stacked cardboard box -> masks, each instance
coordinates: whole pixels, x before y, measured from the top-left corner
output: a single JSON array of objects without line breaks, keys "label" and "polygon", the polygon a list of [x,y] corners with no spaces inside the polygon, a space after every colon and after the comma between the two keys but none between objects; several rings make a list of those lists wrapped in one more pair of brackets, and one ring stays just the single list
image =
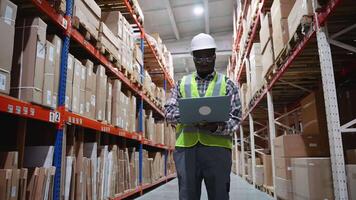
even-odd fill
[{"label": "stacked cardboard box", "polygon": [[117,62],[117,64],[121,64],[121,52],[119,38],[116,36],[114,34],[108,27],[104,22],[100,22],[99,35],[97,46],[97,47],[103,51],[105,51],[104,50],[109,52]]},{"label": "stacked cardboard box", "polygon": [[72,99],[73,95],[72,90],[73,92],[73,86],[74,68],[75,64],[74,63],[75,59],[72,54],[68,54],[67,67],[67,71],[66,86],[65,103],[65,108],[68,110],[72,110]]},{"label": "stacked cardboard box", "polygon": [[301,101],[301,105],[302,109],[301,111],[302,125],[302,131],[304,135],[317,135],[321,137],[325,140],[327,140],[327,131],[326,116],[325,112],[323,94],[321,90],[317,91],[310,94]]},{"label": "stacked cardboard box", "polygon": [[[53,94],[53,100],[52,102],[53,106],[51,107],[56,108],[57,106],[57,99],[59,87],[60,69],[61,62],[62,48],[63,43],[61,39],[56,35],[47,35],[47,40],[48,40],[53,44],[55,48],[54,71],[54,75]],[[67,69],[67,77],[70,70],[71,69]],[[67,68],[69,68],[69,64],[68,63]]]},{"label": "stacked cardboard box", "polygon": [[354,164],[352,164],[346,165],[347,180],[348,184],[349,199],[354,200],[356,199],[356,191],[354,189],[356,186],[356,163]]},{"label": "stacked cardboard box", "polygon": [[273,32],[272,34],[273,38],[274,58],[278,58],[278,57],[289,41],[288,24],[288,19],[287,19],[291,10],[295,3],[295,0],[274,0],[271,8],[271,12],[272,28]]},{"label": "stacked cardboard box", "polygon": [[[16,38],[14,45],[13,66],[11,72],[11,95],[22,100],[38,104],[42,104],[43,83],[46,48],[46,31],[47,25],[39,18],[26,18],[21,20],[17,21],[16,26],[15,38]],[[24,41],[25,36],[26,34],[26,41]]]},{"label": "stacked cardboard box", "polygon": [[292,158],[291,162],[293,170],[292,171],[292,175],[293,199],[334,199],[333,194],[333,183],[331,173],[331,167],[330,158]]},{"label": "stacked cardboard box", "polygon": [[249,59],[250,75],[250,83],[248,83],[251,87],[252,96],[265,84],[264,77],[262,77],[262,73],[263,67],[262,69],[261,54],[261,47],[260,43],[254,43],[252,46]]},{"label": "stacked cardboard box", "polygon": [[354,189],[356,186],[356,149],[346,150],[346,159],[347,163],[346,167],[347,179],[348,185],[349,199],[353,200],[356,199],[356,192]]},{"label": "stacked cardboard box", "polygon": [[96,119],[101,121],[105,120],[105,109],[107,90],[106,91],[107,85],[107,77],[105,73],[105,68],[102,66],[100,65],[96,67],[96,111],[95,110]]},{"label": "stacked cardboard box", "polygon": [[[252,158],[248,158],[247,165],[247,179],[250,179],[248,180],[253,181],[253,174],[252,170],[254,166],[252,166]],[[255,165],[258,166],[256,165],[261,165],[261,160],[260,158],[256,158],[255,161]],[[256,175],[255,176],[256,178]]]},{"label": "stacked cardboard box", "polygon": [[96,75],[94,72],[94,67],[93,62],[92,62],[89,60],[85,60],[84,63],[85,63],[86,71],[86,75],[85,80],[86,78],[85,85],[85,95],[84,104],[85,108],[84,115],[87,117],[94,119],[95,117],[96,96]]},{"label": "stacked cardboard box", "polygon": [[[2,33],[2,37],[0,39],[1,50],[0,51],[0,93],[10,94],[10,76],[12,69],[12,63],[14,46],[15,28],[15,23],[17,10],[17,6],[10,1],[6,0],[0,1],[0,28]],[[14,56],[14,60],[16,60],[17,56]]]},{"label": "stacked cardboard box", "polygon": [[264,171],[263,173],[264,177],[263,181],[264,179],[264,185],[267,186],[273,186],[273,182],[272,169],[272,162],[271,155],[263,155],[263,163]]},{"label": "stacked cardboard box", "polygon": [[312,17],[314,13],[313,10],[312,0],[296,0],[296,1],[288,17],[288,25],[289,39],[292,39],[298,28],[301,24],[307,22],[307,23],[312,21]]},{"label": "stacked cardboard box", "polygon": [[256,185],[261,186],[264,184],[264,166],[262,165],[256,165],[255,168],[256,178],[256,182],[255,180]]},{"label": "stacked cardboard box", "polygon": [[101,11],[100,7],[97,4],[94,0],[84,0],[86,1],[80,0],[76,0],[74,1],[73,10],[73,22],[76,27],[84,25],[85,28],[90,34],[93,38],[98,39],[99,27],[100,27]]},{"label": "stacked cardboard box", "polygon": [[261,46],[262,62],[263,69],[262,73],[262,77],[265,77],[267,73],[274,64],[274,52],[273,48],[272,29],[272,24],[271,15],[272,14],[268,13],[265,15],[261,14],[261,27],[259,35],[260,35]]},{"label": "stacked cardboard box", "polygon": [[323,140],[316,136],[300,135],[286,135],[278,137],[274,140],[275,156],[276,184],[276,193],[279,198],[284,199],[293,199],[292,180],[292,171],[291,160],[292,158],[307,157],[311,157],[328,156],[329,152],[328,151],[327,142]]}]

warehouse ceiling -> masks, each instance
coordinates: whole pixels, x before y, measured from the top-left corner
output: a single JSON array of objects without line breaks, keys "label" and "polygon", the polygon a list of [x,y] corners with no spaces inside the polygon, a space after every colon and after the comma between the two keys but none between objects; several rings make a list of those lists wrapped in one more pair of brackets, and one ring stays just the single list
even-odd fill
[{"label": "warehouse ceiling", "polygon": [[209,33],[215,38],[218,47],[217,52],[217,60],[216,65],[218,71],[226,73],[226,67],[228,63],[228,59],[231,54],[232,42],[233,20],[233,0],[138,0],[141,6],[145,17],[145,22],[144,26],[147,33],[158,32],[167,48],[171,51],[174,59],[175,76],[175,80],[179,79],[184,75],[196,70],[189,51],[190,45],[190,41],[194,35],[201,33]]}]

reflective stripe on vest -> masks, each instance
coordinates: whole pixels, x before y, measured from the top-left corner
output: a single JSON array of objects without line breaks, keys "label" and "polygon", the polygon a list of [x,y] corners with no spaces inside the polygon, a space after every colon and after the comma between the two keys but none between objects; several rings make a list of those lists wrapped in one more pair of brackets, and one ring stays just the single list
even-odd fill
[{"label": "reflective stripe on vest", "polygon": [[[221,136],[213,135],[209,132],[206,132],[195,127],[184,124],[178,124],[176,131],[177,135],[177,139],[176,144],[177,147],[191,147],[195,145],[199,142],[205,145],[210,146],[215,146],[228,148],[232,148],[232,141],[231,137],[227,136]],[[195,79],[196,75],[195,73],[183,77],[180,86],[180,93],[182,94],[182,98],[200,98],[200,96],[197,83]],[[226,95],[226,80],[225,75],[219,73],[215,73],[213,80],[210,82],[205,94],[204,97],[218,96],[222,96]]]}]

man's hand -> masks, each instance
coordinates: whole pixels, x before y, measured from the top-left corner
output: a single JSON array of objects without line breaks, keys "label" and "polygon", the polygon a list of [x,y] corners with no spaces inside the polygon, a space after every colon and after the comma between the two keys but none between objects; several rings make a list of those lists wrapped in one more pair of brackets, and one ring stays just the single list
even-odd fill
[{"label": "man's hand", "polygon": [[214,132],[218,129],[219,126],[223,126],[224,124],[224,122],[214,122],[210,123],[206,122],[203,122],[195,124],[196,127],[202,130],[209,131],[213,133]]}]

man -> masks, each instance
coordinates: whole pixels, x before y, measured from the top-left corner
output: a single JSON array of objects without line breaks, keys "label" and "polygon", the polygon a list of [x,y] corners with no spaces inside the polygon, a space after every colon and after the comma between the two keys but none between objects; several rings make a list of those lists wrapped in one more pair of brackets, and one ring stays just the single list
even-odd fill
[{"label": "man", "polygon": [[[209,200],[225,200],[229,199],[231,163],[232,134],[236,131],[239,122],[240,112],[240,102],[237,88],[234,83],[223,75],[214,71],[216,56],[216,45],[215,41],[210,35],[201,33],[194,37],[191,42],[191,49],[196,69],[196,73],[186,76],[172,89],[170,98],[165,105],[165,115],[167,122],[176,126],[177,139],[176,148],[173,155],[177,171],[179,186],[179,200],[200,200],[201,192],[201,185],[203,179],[206,186]],[[183,98],[215,96],[219,96],[226,95],[231,96],[231,104],[230,117],[228,121],[221,123],[201,123],[193,125],[180,124],[180,114],[177,99]],[[212,93],[213,91],[220,91],[217,95]],[[221,89],[215,90],[216,87]]]}]

